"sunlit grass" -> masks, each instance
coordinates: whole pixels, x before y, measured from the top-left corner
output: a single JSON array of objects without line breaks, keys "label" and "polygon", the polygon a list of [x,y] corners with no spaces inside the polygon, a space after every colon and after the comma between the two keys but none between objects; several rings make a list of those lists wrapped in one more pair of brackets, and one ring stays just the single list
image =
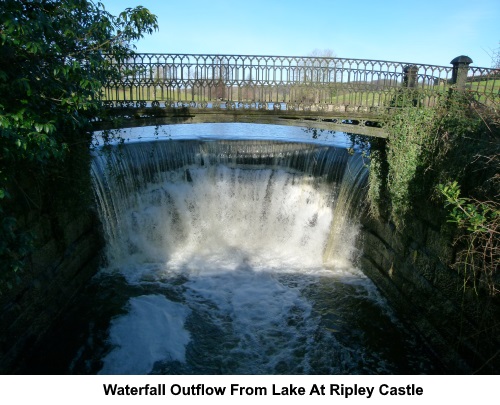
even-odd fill
[{"label": "sunlit grass", "polygon": [[[437,104],[440,99],[446,95],[451,87],[448,83],[442,82],[436,85],[427,85],[420,83],[414,88],[408,89],[401,86],[385,87],[377,88],[377,84],[363,83],[326,85],[322,87],[315,85],[265,86],[203,87],[175,88],[159,86],[142,86],[109,88],[103,89],[103,101],[145,101],[197,102],[230,101],[247,103],[256,102],[278,102],[312,104],[322,104],[365,107],[371,107],[394,106],[396,98],[399,104],[431,107]],[[500,80],[483,80],[485,81],[468,82],[465,89],[479,101],[488,104],[498,104],[500,100]]]}]

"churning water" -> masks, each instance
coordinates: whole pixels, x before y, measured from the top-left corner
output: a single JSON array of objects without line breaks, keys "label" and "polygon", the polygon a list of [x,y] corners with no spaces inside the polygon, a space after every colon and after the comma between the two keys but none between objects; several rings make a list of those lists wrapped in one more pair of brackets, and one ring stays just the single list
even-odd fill
[{"label": "churning water", "polygon": [[358,228],[357,217],[362,209],[367,170],[360,154],[351,155],[344,147],[292,142],[205,140],[169,140],[125,144],[96,154],[92,168],[98,212],[102,222],[106,245],[106,263],[87,291],[87,302],[78,315],[88,319],[82,341],[66,372],[74,373],[131,374],[288,374],[417,373],[433,371],[432,365],[413,337],[403,328],[373,284],[356,265]]}]

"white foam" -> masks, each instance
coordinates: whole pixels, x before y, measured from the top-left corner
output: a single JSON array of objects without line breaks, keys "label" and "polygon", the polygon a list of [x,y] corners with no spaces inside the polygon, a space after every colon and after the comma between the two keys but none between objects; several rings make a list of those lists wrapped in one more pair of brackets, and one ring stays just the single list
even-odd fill
[{"label": "white foam", "polygon": [[[296,373],[317,370],[311,364],[323,364],[324,350],[338,357],[338,364],[350,363],[348,349],[336,350],[336,339],[333,333],[321,331],[321,316],[315,313],[311,290],[321,287],[321,279],[335,277],[363,290],[363,298],[373,292],[374,302],[378,300],[376,290],[365,276],[352,265],[351,258],[357,229],[345,218],[349,203],[346,193],[333,192],[335,185],[309,175],[281,169],[236,167],[206,164],[202,166],[185,165],[180,169],[156,173],[152,182],[141,185],[139,192],[132,188],[121,194],[120,186],[109,180],[110,196],[116,200],[105,205],[110,208],[101,215],[116,218],[107,235],[107,249],[110,270],[121,272],[130,284],[140,286],[154,284],[161,290],[167,288],[183,306],[156,295],[131,298],[128,314],[114,320],[110,329],[110,341],[118,347],[104,359],[103,373],[149,373],[157,361],[168,360],[185,361],[185,349],[190,337],[184,326],[188,313],[207,321],[207,330],[215,330],[224,346],[224,359],[218,359],[222,372],[266,374],[281,372],[280,364],[286,364],[285,370]],[[211,356],[219,356],[213,342],[204,336],[196,336],[193,328],[192,347],[203,341]],[[172,278],[177,280],[182,274],[182,288],[171,288]],[[325,261],[325,249],[335,250]],[[350,370],[347,366],[339,366],[338,371]],[[321,344],[314,340],[322,333]],[[334,371],[329,364],[324,370]],[[336,292],[320,292],[327,296]],[[335,364],[330,358],[324,363]],[[198,361],[188,357],[188,363]],[[328,284],[334,288],[335,280]],[[233,365],[224,368],[229,361]]]},{"label": "white foam", "polygon": [[116,347],[103,359],[103,366],[99,374],[146,374],[152,371],[155,362],[163,360],[177,360],[184,363],[186,346],[190,340],[190,334],[184,327],[185,320],[189,313],[189,309],[182,304],[170,301],[160,295],[145,295],[131,298],[128,304],[128,313],[112,320],[109,332],[109,343]]},{"label": "white foam", "polygon": [[278,362],[288,362],[295,363],[294,367],[299,367],[300,362],[305,369],[306,358],[294,356],[294,351],[306,347],[302,339],[309,335],[312,340],[318,320],[311,316],[312,305],[303,295],[300,288],[290,288],[277,279],[275,273],[261,269],[255,269],[247,264],[243,263],[238,268],[205,277],[192,275],[186,285],[189,302],[203,312],[204,305],[210,314],[211,322],[227,334],[234,336],[232,346],[227,348],[226,358],[239,358],[238,366],[235,366],[234,373],[242,374],[263,373],[276,373],[275,367]]},{"label": "white foam", "polygon": [[110,259],[117,267],[124,268],[133,263],[168,263],[173,267],[181,267],[200,257],[213,260],[219,256],[223,261],[236,254],[236,264],[246,257],[254,264],[264,264],[269,267],[288,265],[305,267],[322,265],[323,253],[329,235],[332,218],[331,197],[324,189],[327,185],[319,186],[308,176],[288,173],[282,170],[257,170],[235,169],[219,166],[207,168],[190,167],[191,182],[184,182],[184,170],[166,174],[160,183],[150,185],[140,193],[121,203],[117,232],[109,238],[107,247]]}]

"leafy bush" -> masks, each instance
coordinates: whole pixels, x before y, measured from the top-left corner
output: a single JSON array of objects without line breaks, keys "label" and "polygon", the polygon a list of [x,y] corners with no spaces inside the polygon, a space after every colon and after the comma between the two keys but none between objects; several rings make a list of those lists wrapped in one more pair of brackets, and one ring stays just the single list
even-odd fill
[{"label": "leafy bush", "polygon": [[101,114],[100,99],[103,83],[116,73],[105,58],[110,55],[117,59],[126,57],[132,50],[131,42],[156,29],[156,17],[143,7],[128,8],[118,16],[109,15],[102,4],[86,0],[49,0],[31,1],[3,0],[0,14],[0,270],[19,270],[32,243],[19,219],[34,207],[40,212],[50,209],[61,189],[77,201],[82,192],[81,181],[87,171],[77,164],[88,164],[88,147],[91,139],[90,121]]}]

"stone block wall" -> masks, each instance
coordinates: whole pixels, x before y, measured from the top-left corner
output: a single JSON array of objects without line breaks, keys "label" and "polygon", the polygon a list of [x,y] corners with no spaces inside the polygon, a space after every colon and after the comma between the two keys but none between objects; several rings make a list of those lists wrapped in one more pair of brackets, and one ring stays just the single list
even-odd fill
[{"label": "stone block wall", "polygon": [[4,290],[0,298],[0,324],[2,332],[0,336],[0,373],[7,374],[15,373],[24,360],[31,355],[36,345],[73,298],[96,272],[100,257],[100,250],[102,245],[97,217],[90,209],[77,212],[62,212],[47,214],[32,212],[24,220],[27,227],[36,236],[36,248],[29,258],[28,264],[10,285],[9,289]]},{"label": "stone block wall", "polygon": [[500,345],[500,302],[499,297],[490,297],[487,292],[475,289],[473,283],[465,282],[465,277],[449,266],[455,254],[450,235],[440,227],[438,218],[433,216],[439,208],[424,206],[420,208],[421,215],[406,224],[405,232],[399,232],[391,222],[382,218],[364,217],[361,238],[362,247],[361,265],[365,272],[375,283],[388,299],[403,321],[422,337],[429,347],[441,361],[443,369],[452,374],[489,373],[497,374],[500,370],[500,356],[498,352]]}]

